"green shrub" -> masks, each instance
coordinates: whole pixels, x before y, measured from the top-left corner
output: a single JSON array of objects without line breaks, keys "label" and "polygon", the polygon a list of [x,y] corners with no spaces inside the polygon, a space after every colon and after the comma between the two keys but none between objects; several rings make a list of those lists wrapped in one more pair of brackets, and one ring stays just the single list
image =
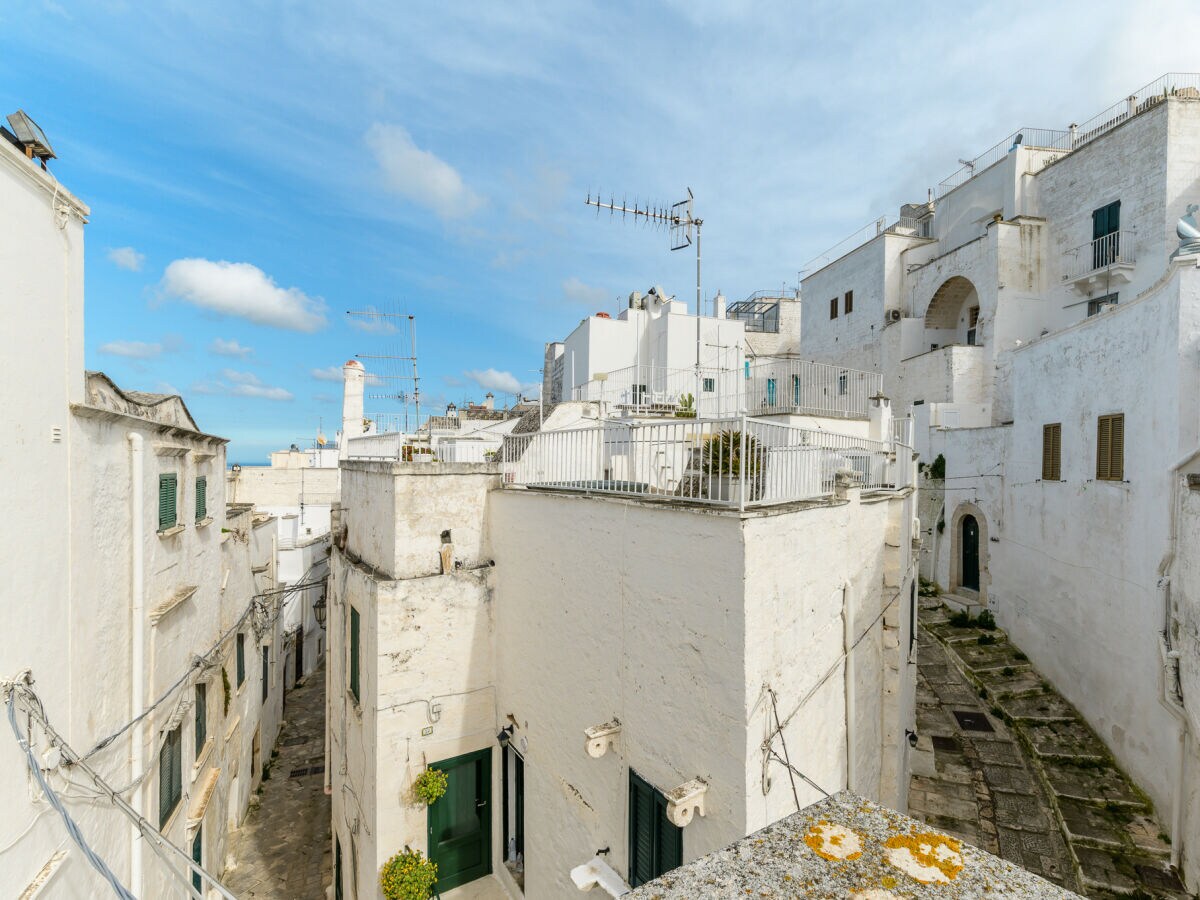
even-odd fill
[{"label": "green shrub", "polygon": [[997,640],[995,636],[991,634],[982,634],[977,639],[977,644],[982,645],[990,645],[995,644]]},{"label": "green shrub", "polygon": [[940,480],[944,480],[945,476],[946,467],[945,459],[943,454],[939,454],[929,468],[929,474],[931,479]]},{"label": "green shrub", "polygon": [[975,620],[977,627],[990,631],[995,630],[997,626],[991,611],[984,609]]},{"label": "green shrub", "polygon": [[407,846],[404,850],[391,857],[382,867],[380,873],[380,884],[384,897],[388,900],[427,900],[437,879],[437,864],[424,857],[420,850],[413,850]]}]

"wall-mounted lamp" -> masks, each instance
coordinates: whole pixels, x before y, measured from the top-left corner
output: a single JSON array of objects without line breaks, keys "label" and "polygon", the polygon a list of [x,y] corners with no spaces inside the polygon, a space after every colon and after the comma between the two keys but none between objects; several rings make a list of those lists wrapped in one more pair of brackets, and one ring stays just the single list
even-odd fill
[{"label": "wall-mounted lamp", "polygon": [[918,736],[915,731],[906,729],[906,736],[909,746],[915,749],[918,743]]},{"label": "wall-mounted lamp", "polygon": [[510,725],[501,729],[497,736],[497,740],[502,748],[510,745],[514,730],[514,726]]},{"label": "wall-mounted lamp", "polygon": [[326,625],[327,615],[327,602],[323,593],[313,604],[313,608],[317,623],[324,630]]},{"label": "wall-mounted lamp", "polygon": [[234,476],[238,476],[240,473],[242,468],[240,464],[235,463],[231,467],[231,472]]}]

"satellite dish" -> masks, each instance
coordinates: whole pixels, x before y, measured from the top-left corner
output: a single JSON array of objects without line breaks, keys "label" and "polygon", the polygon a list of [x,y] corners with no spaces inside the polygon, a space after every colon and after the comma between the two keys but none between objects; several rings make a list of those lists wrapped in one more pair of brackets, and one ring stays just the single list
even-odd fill
[{"label": "satellite dish", "polygon": [[320,432],[318,432],[316,439],[319,446],[326,446],[327,440],[324,434]]}]

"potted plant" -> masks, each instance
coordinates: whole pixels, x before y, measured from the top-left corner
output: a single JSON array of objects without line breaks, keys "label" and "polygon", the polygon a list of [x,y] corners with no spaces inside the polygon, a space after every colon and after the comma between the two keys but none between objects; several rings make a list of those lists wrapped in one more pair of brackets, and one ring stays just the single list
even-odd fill
[{"label": "potted plant", "polygon": [[[753,497],[753,483],[758,474],[762,460],[758,438],[749,434],[745,434],[745,457],[743,461],[743,432],[734,428],[707,437],[702,454],[703,474],[710,484],[709,498],[737,503]],[[743,485],[749,486],[750,491],[743,495]]]},{"label": "potted plant", "polygon": [[426,858],[419,850],[414,850],[406,845],[404,850],[391,857],[382,867],[380,873],[380,884],[384,897],[388,900],[427,900],[431,895],[433,887],[437,880],[437,864]]},{"label": "potted plant", "polygon": [[675,413],[675,417],[684,418],[696,418],[695,399],[692,393],[686,393],[680,395]]},{"label": "potted plant", "polygon": [[432,768],[426,768],[414,781],[413,790],[414,798],[430,806],[445,794],[448,783],[448,777],[445,772]]}]

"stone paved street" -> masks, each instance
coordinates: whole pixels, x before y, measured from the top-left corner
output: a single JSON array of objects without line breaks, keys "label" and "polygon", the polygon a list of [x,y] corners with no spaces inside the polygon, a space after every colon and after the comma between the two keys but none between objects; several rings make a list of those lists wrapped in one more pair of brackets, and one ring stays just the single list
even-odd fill
[{"label": "stone paved street", "polygon": [[919,640],[917,714],[919,741],[913,760],[909,796],[910,814],[1070,889],[1094,898],[1134,894],[1145,897],[1182,897],[1183,893],[1166,863],[1169,851],[1147,801],[1118,769],[1085,721],[1039,674],[999,628],[951,622],[949,611],[937,600],[922,597]]},{"label": "stone paved street", "polygon": [[285,720],[271,768],[271,777],[263,783],[256,808],[252,807],[241,828],[231,836],[223,882],[240,898],[276,898],[280,900],[323,900],[326,886],[332,882],[330,822],[330,801],[324,792],[324,767],[325,677],[323,664],[285,697]]}]

